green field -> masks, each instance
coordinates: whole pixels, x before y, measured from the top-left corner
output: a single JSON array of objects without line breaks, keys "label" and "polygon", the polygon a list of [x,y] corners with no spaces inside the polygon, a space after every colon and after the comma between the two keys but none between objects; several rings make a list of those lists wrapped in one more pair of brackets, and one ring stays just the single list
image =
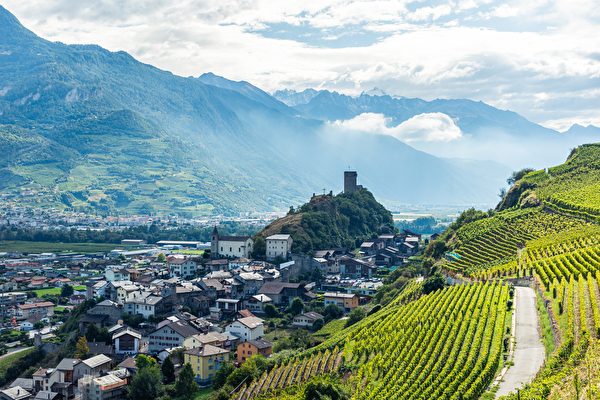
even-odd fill
[{"label": "green field", "polygon": [[48,289],[44,289],[32,290],[38,295],[36,296],[41,298],[44,295],[56,295],[61,293],[61,288],[49,288]]},{"label": "green field", "polygon": [[4,373],[16,360],[34,350],[34,348],[32,348],[19,352],[15,354],[8,355],[8,356],[1,359],[0,360],[0,373]]},{"label": "green field", "polygon": [[202,256],[204,252],[204,250],[183,250],[178,252],[189,255],[195,255]]},{"label": "green field", "polygon": [[62,243],[40,242],[10,241],[0,241],[0,252],[4,252],[17,251],[25,254],[38,253],[56,253],[69,252],[86,253],[109,252],[115,248],[116,244],[96,243]]}]

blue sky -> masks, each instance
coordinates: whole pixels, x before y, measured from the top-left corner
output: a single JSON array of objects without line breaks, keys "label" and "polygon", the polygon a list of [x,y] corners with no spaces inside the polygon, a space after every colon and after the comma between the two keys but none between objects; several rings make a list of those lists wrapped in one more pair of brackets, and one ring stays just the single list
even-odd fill
[{"label": "blue sky", "polygon": [[307,88],[326,89],[353,95],[378,87],[388,94],[430,100],[437,98],[467,98],[518,112],[534,122],[563,131],[574,123],[600,125],[600,5],[593,1],[571,0],[548,1],[542,0],[518,1],[468,0],[446,1],[299,1],[155,0],[149,1],[5,0],[2,5],[16,15],[25,26],[44,38],[69,43],[96,43],[112,51],[125,50],[139,60],[183,76],[198,76],[208,71],[234,80],[245,80],[270,92],[285,88],[300,90]]}]

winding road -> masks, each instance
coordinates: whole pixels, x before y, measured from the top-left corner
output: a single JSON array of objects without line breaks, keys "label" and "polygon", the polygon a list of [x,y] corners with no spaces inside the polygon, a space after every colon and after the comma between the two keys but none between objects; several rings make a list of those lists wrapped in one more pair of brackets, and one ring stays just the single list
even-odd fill
[{"label": "winding road", "polygon": [[516,293],[516,342],[513,359],[514,365],[509,368],[499,386],[499,390],[495,393],[497,397],[509,394],[533,379],[545,360],[545,349],[541,339],[541,333],[538,315],[536,305],[537,301],[534,289],[526,287],[515,287]]}]

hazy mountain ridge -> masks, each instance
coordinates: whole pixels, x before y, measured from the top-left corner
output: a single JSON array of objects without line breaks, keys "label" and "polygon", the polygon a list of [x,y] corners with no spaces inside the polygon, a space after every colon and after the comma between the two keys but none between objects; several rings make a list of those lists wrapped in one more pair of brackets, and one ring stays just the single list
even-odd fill
[{"label": "hazy mountain ridge", "polygon": [[[342,171],[350,166],[359,170],[359,180],[387,204],[478,204],[495,202],[497,189],[510,171],[507,167],[492,176],[479,173],[483,168],[463,168],[415,149],[389,136],[358,133],[331,132],[322,121],[297,116],[298,112],[246,82],[232,82],[217,76],[203,76],[212,85],[202,84],[201,79],[183,78],[139,62],[124,52],[113,53],[94,45],[66,45],[42,40],[20,25],[10,13],[0,7],[0,42],[0,124],[4,124],[4,148],[16,149],[16,143],[7,139],[10,129],[22,129],[33,141],[56,147],[36,164],[36,146],[20,144],[18,156],[3,161],[3,190],[12,190],[28,182],[62,192],[77,192],[78,196],[64,204],[81,209],[128,212],[152,211],[188,213],[286,209],[291,205],[303,203],[311,194],[324,188],[338,192],[342,185]],[[108,188],[129,191],[132,200],[127,204],[111,204],[106,201]],[[371,96],[363,96],[366,103],[374,101]],[[320,92],[317,96],[328,96],[329,92]]]}]

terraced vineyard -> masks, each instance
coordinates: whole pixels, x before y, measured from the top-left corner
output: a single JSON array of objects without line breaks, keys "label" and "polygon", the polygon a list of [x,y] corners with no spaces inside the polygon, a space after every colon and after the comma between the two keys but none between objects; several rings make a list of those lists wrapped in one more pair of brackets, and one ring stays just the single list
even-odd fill
[{"label": "terraced vineyard", "polygon": [[573,156],[566,163],[556,167],[548,169],[548,172],[543,171],[537,171],[526,176],[524,180],[537,185],[536,192],[539,198],[557,207],[557,209],[564,210],[583,217],[594,219],[600,216],[600,144],[587,144],[579,147]]},{"label": "terraced vineyard", "polygon": [[[337,365],[334,359],[342,360],[347,368],[354,368],[351,376],[343,385],[352,395],[352,399],[477,399],[494,377],[501,359],[509,290],[507,286],[497,282],[464,285],[446,288],[406,304],[398,300],[358,325],[350,328],[316,348],[266,374],[237,393],[234,400],[257,398],[301,399],[308,377],[331,373]],[[413,284],[408,290],[414,290],[417,285]]]},{"label": "terraced vineyard", "polygon": [[461,258],[446,265],[449,270],[473,274],[480,269],[488,269],[493,265],[505,263],[516,257],[518,248],[524,247],[529,240],[587,226],[591,224],[581,219],[577,219],[545,211],[541,208],[530,209],[499,213],[493,217],[480,220],[462,227],[457,233],[457,240],[455,252]]}]

